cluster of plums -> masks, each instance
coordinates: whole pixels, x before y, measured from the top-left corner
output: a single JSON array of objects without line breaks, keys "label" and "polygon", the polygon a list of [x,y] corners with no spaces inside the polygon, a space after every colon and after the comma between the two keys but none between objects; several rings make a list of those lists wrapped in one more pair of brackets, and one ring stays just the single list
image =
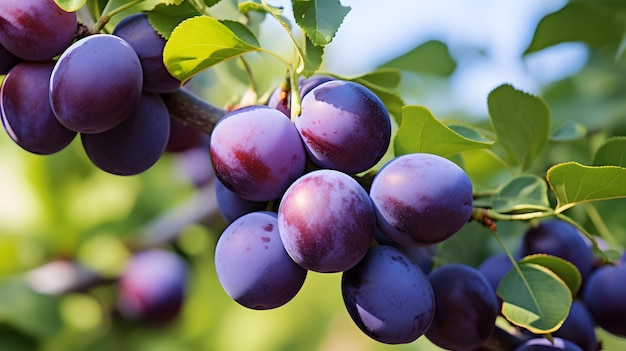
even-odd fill
[{"label": "cluster of plums", "polygon": [[172,120],[160,94],[175,92],[182,83],[170,75],[163,62],[163,49],[166,41],[151,26],[145,13],[134,14],[120,21],[111,34],[94,33],[81,38],[76,36],[78,25],[76,13],[63,11],[53,0],[7,0],[0,2],[0,74],[6,74],[0,93],[0,114],[4,128],[13,141],[29,152],[44,155],[55,153],[65,148],[79,133],[84,151],[95,166],[107,172],[119,175],[131,175],[140,173],[151,167],[171,145],[175,148],[171,133]]},{"label": "cluster of plums", "polygon": [[[546,350],[595,351],[599,349],[595,328],[599,327],[619,337],[626,337],[626,299],[622,298],[626,287],[626,269],[621,260],[610,264],[594,256],[591,244],[571,223],[558,219],[549,219],[532,226],[525,233],[519,246],[518,257],[542,253],[562,258],[575,265],[582,277],[583,283],[572,304],[569,315],[563,324],[553,335],[562,340],[554,345],[549,345],[548,341],[529,341],[530,344],[543,346],[526,346],[519,349],[524,351],[535,350]],[[488,258],[477,268],[486,276],[494,291],[502,278],[513,266],[506,254],[500,253]],[[532,335],[525,332],[525,336]]]}]

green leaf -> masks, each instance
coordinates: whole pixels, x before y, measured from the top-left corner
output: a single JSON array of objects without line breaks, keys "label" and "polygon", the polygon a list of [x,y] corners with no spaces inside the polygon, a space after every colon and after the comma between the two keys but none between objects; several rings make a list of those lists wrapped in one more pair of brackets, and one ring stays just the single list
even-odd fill
[{"label": "green leaf", "polygon": [[449,156],[467,150],[483,148],[489,148],[493,142],[485,142],[468,139],[453,131],[435,118],[429,110],[421,106],[406,106],[402,108],[402,118],[401,123],[394,139],[395,156],[412,153],[421,152],[437,154],[443,156]]},{"label": "green leaf", "polygon": [[550,126],[550,112],[548,106],[541,98],[516,90],[513,86],[505,84],[493,90],[488,96],[488,107],[492,126],[496,134],[498,143],[502,145],[509,155],[513,157],[522,170],[529,168],[547,140]]},{"label": "green leaf", "polygon": [[520,264],[525,263],[533,263],[547,268],[560,277],[568,287],[572,295],[575,296],[582,284],[582,277],[575,265],[568,261],[561,258],[545,254],[535,254],[524,257],[519,262]]},{"label": "green leaf", "polygon": [[523,175],[512,179],[503,186],[492,198],[492,206],[494,210],[501,213],[505,213],[526,210],[544,210],[549,209],[549,203],[547,194],[548,188],[546,182],[541,178],[534,175]]},{"label": "green leaf", "polygon": [[303,60],[302,64],[299,68],[298,72],[307,78],[314,74],[320,67],[322,62],[324,49],[323,46],[315,46],[307,36],[305,43],[305,47],[303,51],[299,46],[298,49]]},{"label": "green leaf", "polygon": [[161,36],[167,40],[171,35],[172,32],[179,24],[187,19],[197,16],[198,14],[197,10],[188,2],[183,2],[182,4],[177,6],[165,5],[161,4],[148,13],[148,18],[150,23]]},{"label": "green leaf", "polygon": [[15,279],[9,279],[4,281],[0,285],[0,324],[7,323],[31,335],[36,336],[41,339],[49,337],[59,332],[62,325],[59,312],[58,300],[52,296],[36,293],[31,289],[22,281]]},{"label": "green leaf", "polygon": [[484,135],[483,132],[474,126],[467,125],[454,123],[446,123],[447,127],[464,137],[470,139],[477,141],[489,143],[493,143],[493,141]]},{"label": "green leaf", "polygon": [[592,164],[596,166],[615,166],[626,167],[626,137],[622,136],[610,138],[603,143],[598,149],[594,155]]},{"label": "green leaf", "polygon": [[440,41],[434,40],[430,40],[395,58],[381,65],[380,67],[396,68],[418,74],[423,73],[446,77],[450,76],[456,68],[456,62],[452,57],[446,44]]},{"label": "green leaf", "polygon": [[292,0],[293,11],[296,22],[315,46],[324,46],[330,43],[341,25],[345,17],[351,9],[350,7],[342,6],[338,0]]},{"label": "green leaf", "polygon": [[586,128],[583,124],[573,121],[568,121],[563,125],[553,132],[549,137],[550,141],[561,142],[570,141],[580,139],[586,136],[587,132]]},{"label": "green leaf", "polygon": [[600,4],[590,1],[571,1],[559,10],[544,17],[538,24],[531,42],[523,54],[526,55],[563,42],[583,42],[593,46],[604,46],[608,45],[617,47],[621,41],[624,27],[617,12],[611,11]]},{"label": "green leaf", "polygon": [[362,81],[384,88],[394,89],[398,87],[402,77],[400,72],[398,69],[388,68],[384,69],[377,69],[373,71],[357,77],[350,80],[358,80]]},{"label": "green leaf", "polygon": [[78,10],[87,3],[87,0],[55,0],[56,4],[62,9],[65,11],[70,12],[74,12]]},{"label": "green leaf", "polygon": [[260,50],[258,42],[252,33],[248,31],[244,26],[235,22],[227,22],[223,23],[213,18],[206,16],[198,16],[181,22],[173,31],[164,49],[164,63],[173,76],[184,82],[198,73],[223,61],[254,51]]},{"label": "green leaf", "polygon": [[497,294],[503,299],[502,313],[511,323],[525,328],[536,334],[546,334],[557,330],[568,315],[572,300],[572,296],[568,287],[555,273],[543,266],[533,263],[518,264],[519,270],[513,268],[503,277],[497,289]]},{"label": "green leaf", "polygon": [[559,213],[578,204],[586,202],[613,199],[622,198],[626,197],[626,168],[615,166],[585,166],[575,162],[568,162],[559,164],[552,167],[547,171],[547,179],[549,184],[557,198],[557,205],[555,211]]}]

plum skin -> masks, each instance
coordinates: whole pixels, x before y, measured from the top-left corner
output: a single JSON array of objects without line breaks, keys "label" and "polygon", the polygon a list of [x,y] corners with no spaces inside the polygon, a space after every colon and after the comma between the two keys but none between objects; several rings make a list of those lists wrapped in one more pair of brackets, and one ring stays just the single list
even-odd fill
[{"label": "plum skin", "polygon": [[169,114],[165,104],[159,95],[151,93],[143,92],[137,109],[124,121],[119,125],[102,133],[88,134],[81,134],[81,142],[86,153],[94,165],[103,170],[112,174],[127,176],[144,172],[157,162],[164,153],[170,133]]},{"label": "plum skin", "polygon": [[549,219],[541,222],[536,226],[529,228],[524,234],[521,245],[521,254],[525,256],[530,254],[543,253],[559,257],[568,261],[575,265],[584,279],[591,271],[593,267],[593,255],[591,250],[576,227],[569,223],[559,219]]},{"label": "plum skin", "polygon": [[146,91],[156,93],[170,93],[175,91],[181,86],[181,82],[170,74],[163,62],[163,52],[166,42],[154,29],[148,21],[148,17],[146,13],[138,13],[125,18],[117,24],[112,34],[120,37],[126,41],[134,49],[138,56],[142,66],[144,82],[143,89]]},{"label": "plum skin", "polygon": [[210,146],[209,150],[216,176],[222,183],[226,187],[244,199],[252,201],[269,201],[279,198],[291,183],[304,173],[305,168],[306,156],[302,142],[292,122],[277,110],[266,106],[257,105],[244,107],[233,111],[224,116],[215,126],[210,138]]},{"label": "plum skin", "polygon": [[568,340],[556,337],[555,336],[553,345],[547,338],[542,337],[540,338],[534,338],[527,341],[523,344],[517,347],[514,351],[568,351],[583,351],[579,346],[572,342]]},{"label": "plum skin", "polygon": [[422,246],[438,243],[450,237],[464,226],[471,217],[473,201],[472,184],[467,174],[456,164],[440,156],[424,153],[414,153],[397,157],[385,164],[374,178],[370,191],[370,195],[376,207],[378,226],[387,237],[401,245],[410,246]]},{"label": "plum skin", "polygon": [[498,303],[496,295],[487,279],[476,269],[467,265],[456,263],[443,265],[432,271],[428,277],[435,296],[435,313],[433,322],[425,334],[427,338],[435,344],[443,348],[455,351],[470,351],[480,346],[493,332],[498,314]]},{"label": "plum skin", "polygon": [[622,265],[615,266],[609,265],[605,265],[595,270],[588,276],[583,288],[582,295],[582,299],[591,314],[597,325],[601,327],[610,333],[622,337],[626,337],[626,301],[624,298],[624,291],[626,291],[626,266]]},{"label": "plum skin", "polygon": [[55,153],[63,149],[74,139],[76,132],[70,130],[61,125],[56,118],[50,106],[48,96],[48,86],[51,73],[54,66],[54,62],[31,62],[25,61],[16,65],[5,78],[0,91],[0,116],[5,129],[13,141],[24,149],[32,153],[44,155]]},{"label": "plum skin", "polygon": [[350,174],[356,174],[367,170],[374,166],[383,156],[388,148],[391,136],[391,121],[386,107],[376,95],[364,86],[354,82],[339,80],[331,80],[315,87],[310,92],[303,96],[301,106],[301,115],[295,119],[295,124],[304,142],[309,157],[314,164],[322,168],[335,169]]},{"label": "plum skin", "polygon": [[220,283],[229,296],[241,305],[251,309],[263,310],[276,308],[288,303],[298,292],[306,279],[307,271],[292,261],[285,250],[278,232],[277,215],[273,212],[260,211],[250,213],[240,217],[230,224],[224,231],[218,240],[215,252],[215,266]]},{"label": "plum skin", "polygon": [[122,273],[118,285],[119,289],[117,301],[118,310],[128,319],[160,325],[168,323],[177,317],[183,304],[186,293],[188,266],[182,259],[173,252],[163,249],[149,249],[134,254],[128,262]]},{"label": "plum skin", "polygon": [[49,95],[51,106],[59,122],[69,129],[81,133],[99,133],[113,128],[129,117],[138,105],[142,94],[143,79],[140,61],[132,47],[121,38],[108,34],[94,34],[75,42],[64,52],[56,63],[50,80]]},{"label": "plum skin", "polygon": [[365,190],[350,176],[335,170],[324,169],[311,172],[297,179],[286,191],[279,206],[278,213],[279,231],[286,250],[295,262],[307,269],[324,273],[345,271],[358,263],[366,253],[374,236],[375,226],[375,215],[373,205]]},{"label": "plum skin", "polygon": [[343,300],[349,314],[355,323],[365,334],[382,343],[393,344],[410,343],[423,335],[432,323],[435,305],[433,291],[427,278],[421,270],[411,262],[410,258],[394,247],[385,245],[380,245],[371,248],[361,262],[351,269],[343,273],[341,283]]},{"label": "plum skin", "polygon": [[0,5],[0,44],[17,57],[30,61],[47,61],[62,53],[71,43],[77,28],[77,18],[76,13],[63,11],[53,0],[1,0]]}]

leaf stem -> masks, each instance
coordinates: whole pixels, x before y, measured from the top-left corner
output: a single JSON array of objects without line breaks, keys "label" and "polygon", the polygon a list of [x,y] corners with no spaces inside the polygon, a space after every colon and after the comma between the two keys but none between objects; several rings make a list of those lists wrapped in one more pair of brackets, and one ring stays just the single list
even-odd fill
[{"label": "leaf stem", "polygon": [[598,245],[595,237],[584,228],[576,221],[565,215],[561,213],[556,213],[555,216],[560,219],[569,223],[574,226],[584,235],[588,238],[592,245],[595,251],[599,252],[605,262],[610,262],[612,261],[604,252]]},{"label": "leaf stem", "polygon": [[96,22],[92,29],[92,33],[97,33],[101,31],[104,27],[110,20],[112,17],[119,13],[140,3],[145,0],[134,0],[118,7],[113,9],[109,9],[109,5],[114,2],[109,1],[105,7],[100,17]]},{"label": "leaf stem", "polygon": [[594,205],[590,203],[586,203],[584,206],[587,215],[597,230],[599,235],[609,244],[612,246],[619,246],[619,243],[611,233],[610,229],[607,227],[604,221]]},{"label": "leaf stem", "polygon": [[[474,208],[472,213],[472,217],[480,222],[484,222],[485,216],[492,220],[509,221],[523,221],[554,216],[557,215],[552,209],[548,209],[539,211],[527,212],[523,213],[507,214],[500,213],[492,209],[484,208]],[[534,210],[537,208],[529,208]]]},{"label": "leaf stem", "polygon": [[209,7],[201,1],[195,0],[189,0],[190,4],[200,13],[207,16],[211,16],[210,12],[208,10]]},{"label": "leaf stem", "polygon": [[249,86],[250,90],[254,93],[255,97],[258,97],[258,86],[251,67],[247,61],[243,56],[239,56],[239,58],[243,65],[244,69],[245,70],[249,80]]}]

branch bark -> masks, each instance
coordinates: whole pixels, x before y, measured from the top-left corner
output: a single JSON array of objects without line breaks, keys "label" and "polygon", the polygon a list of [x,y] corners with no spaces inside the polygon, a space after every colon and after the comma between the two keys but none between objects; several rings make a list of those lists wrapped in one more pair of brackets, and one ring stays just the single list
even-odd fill
[{"label": "branch bark", "polygon": [[179,120],[186,124],[194,127],[210,135],[215,124],[228,112],[215,106],[200,98],[184,88],[181,88],[172,93],[161,95],[169,111],[170,116]]}]

